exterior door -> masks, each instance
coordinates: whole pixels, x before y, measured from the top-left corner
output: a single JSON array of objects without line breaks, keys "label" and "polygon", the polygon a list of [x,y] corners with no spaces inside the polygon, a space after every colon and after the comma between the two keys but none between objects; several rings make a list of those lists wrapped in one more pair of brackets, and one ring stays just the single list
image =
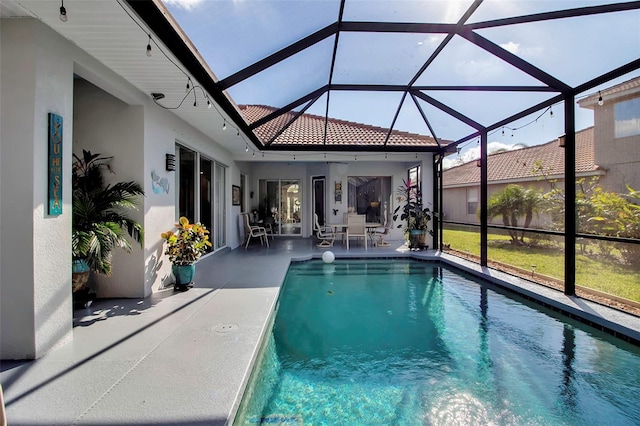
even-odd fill
[{"label": "exterior door", "polygon": [[313,213],[317,214],[319,225],[323,225],[327,222],[326,213],[325,202],[326,198],[325,191],[325,177],[324,176],[320,177],[313,177],[312,180],[313,191],[312,195]]}]

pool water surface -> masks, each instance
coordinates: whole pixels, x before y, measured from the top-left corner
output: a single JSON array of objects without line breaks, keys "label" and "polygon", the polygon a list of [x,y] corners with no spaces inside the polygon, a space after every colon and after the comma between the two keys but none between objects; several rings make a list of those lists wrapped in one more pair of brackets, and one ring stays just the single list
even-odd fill
[{"label": "pool water surface", "polygon": [[235,424],[388,425],[635,425],[640,424],[640,349],[441,264],[406,260],[347,260],[326,264],[315,261],[293,264],[283,285],[272,331],[268,334],[236,419]]}]

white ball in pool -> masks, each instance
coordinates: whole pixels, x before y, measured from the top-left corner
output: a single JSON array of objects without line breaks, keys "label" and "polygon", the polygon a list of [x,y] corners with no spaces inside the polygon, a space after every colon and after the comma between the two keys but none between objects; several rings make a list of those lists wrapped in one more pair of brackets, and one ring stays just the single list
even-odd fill
[{"label": "white ball in pool", "polygon": [[325,251],[322,256],[322,260],[326,263],[331,263],[335,260],[335,256],[333,252],[331,251]]}]

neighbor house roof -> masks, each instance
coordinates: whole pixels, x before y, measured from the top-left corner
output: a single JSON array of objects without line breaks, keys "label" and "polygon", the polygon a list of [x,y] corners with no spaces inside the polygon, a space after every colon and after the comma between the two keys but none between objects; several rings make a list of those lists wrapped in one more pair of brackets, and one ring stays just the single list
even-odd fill
[{"label": "neighbor house roof", "polygon": [[585,108],[593,107],[597,102],[599,97],[602,96],[604,102],[618,98],[622,96],[629,96],[640,92],[640,77],[636,77],[631,79],[592,94],[578,101],[579,106]]},{"label": "neighbor house roof", "polygon": [[[530,181],[539,179],[542,174],[537,168],[537,164],[541,165],[546,176],[560,176],[564,174],[564,160],[565,148],[560,147],[557,139],[544,144],[505,152],[488,155],[488,183],[494,183],[519,181]],[[593,126],[586,129],[576,132],[576,174],[587,174],[595,172],[600,168],[594,163],[594,135]],[[476,164],[476,160],[445,170],[443,174],[443,187],[465,186],[472,184],[476,185],[480,183],[480,168]]]},{"label": "neighbor house roof", "polygon": [[[306,113],[300,115],[292,124],[285,128],[288,123],[295,118],[296,112],[288,112],[256,128],[255,132],[264,144],[269,144],[282,146],[293,145],[308,145],[321,149],[325,132],[325,117]],[[326,145],[337,146],[341,145],[350,146],[356,145],[364,147],[371,146],[380,146],[386,139],[390,129],[354,122],[330,118],[326,121],[327,135]],[[419,147],[438,146],[434,137],[395,130],[390,135],[386,145],[396,147]],[[277,108],[261,105],[240,105],[239,109],[248,122],[253,123],[274,112]],[[441,140],[441,144],[445,145],[453,142],[448,140]]]}]

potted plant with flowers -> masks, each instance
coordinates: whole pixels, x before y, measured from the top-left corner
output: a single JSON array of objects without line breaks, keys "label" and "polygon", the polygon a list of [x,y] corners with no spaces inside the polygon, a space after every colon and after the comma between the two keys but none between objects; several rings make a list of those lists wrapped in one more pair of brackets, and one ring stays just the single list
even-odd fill
[{"label": "potted plant with flowers", "polygon": [[187,291],[193,284],[193,278],[195,274],[195,264],[211,245],[209,238],[209,232],[205,226],[199,223],[190,223],[186,217],[180,217],[179,222],[175,225],[176,231],[171,230],[161,234],[161,238],[166,242],[166,248],[165,252],[172,264],[172,271],[176,280],[173,290],[180,291]]},{"label": "potted plant with flowers", "polygon": [[406,222],[398,224],[398,228],[404,227],[405,237],[409,244],[409,249],[415,249],[428,248],[427,241],[427,235],[433,235],[433,231],[429,229],[429,225],[431,218],[431,211],[428,207],[424,207],[422,203],[422,195],[418,187],[412,184],[411,180],[403,180],[403,184],[397,188],[397,200],[399,204],[394,211],[393,218],[394,222],[399,219]]}]

